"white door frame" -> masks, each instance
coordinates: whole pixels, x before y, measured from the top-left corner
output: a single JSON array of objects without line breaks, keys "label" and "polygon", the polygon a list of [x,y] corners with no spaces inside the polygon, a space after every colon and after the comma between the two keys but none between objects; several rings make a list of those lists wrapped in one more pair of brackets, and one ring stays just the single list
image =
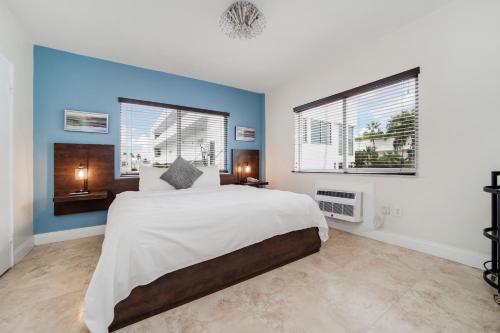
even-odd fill
[{"label": "white door frame", "polygon": [[[13,114],[14,82],[14,69],[12,64],[4,57],[0,53],[0,61],[5,63],[8,66],[10,91],[9,96],[8,119],[8,129],[9,127],[8,135],[9,139],[8,139],[6,164],[7,168],[7,186],[6,190],[8,199],[7,202],[8,210],[6,215],[8,220],[10,259],[10,267],[14,266],[14,259],[13,236],[14,231],[13,212],[13,197],[14,195],[13,178],[14,165],[13,160],[13,139],[14,135],[13,126],[13,120],[14,112]],[[0,272],[1,275],[4,272]]]}]

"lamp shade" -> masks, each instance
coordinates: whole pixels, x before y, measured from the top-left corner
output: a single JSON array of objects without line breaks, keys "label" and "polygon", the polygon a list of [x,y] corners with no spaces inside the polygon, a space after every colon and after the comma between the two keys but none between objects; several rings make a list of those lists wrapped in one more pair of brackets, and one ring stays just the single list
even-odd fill
[{"label": "lamp shade", "polygon": [[75,169],[75,180],[86,180],[88,177],[88,173],[87,168],[86,168],[82,165],[79,166],[79,167]]},{"label": "lamp shade", "polygon": [[244,169],[245,173],[250,173],[251,172],[251,168],[249,164],[248,166],[248,162]]}]

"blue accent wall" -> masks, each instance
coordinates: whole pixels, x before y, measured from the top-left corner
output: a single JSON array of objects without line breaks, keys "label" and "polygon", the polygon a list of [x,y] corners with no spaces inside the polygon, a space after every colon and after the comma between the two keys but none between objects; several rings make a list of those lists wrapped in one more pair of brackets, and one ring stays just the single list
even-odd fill
[{"label": "blue accent wall", "polygon": [[[53,143],[115,144],[115,175],[119,177],[120,108],[117,99],[122,97],[216,110],[230,113],[228,128],[228,165],[231,160],[230,152],[232,148],[261,149],[261,170],[264,170],[264,95],[218,84],[136,67],[70,53],[35,45],[34,50],[34,233],[36,234],[106,224],[106,212],[97,212],[58,216],[53,216]],[[109,113],[109,134],[82,133],[64,131],[64,109]],[[235,129],[236,125],[256,128],[257,136],[256,142],[247,142],[235,141]]]}]

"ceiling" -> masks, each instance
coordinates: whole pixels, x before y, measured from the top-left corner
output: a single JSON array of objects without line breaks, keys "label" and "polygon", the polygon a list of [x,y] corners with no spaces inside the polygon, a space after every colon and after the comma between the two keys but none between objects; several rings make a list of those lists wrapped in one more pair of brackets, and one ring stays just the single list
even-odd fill
[{"label": "ceiling", "polygon": [[233,2],[229,0],[47,0],[6,0],[11,10],[31,34],[35,44],[138,66],[219,83],[259,92],[266,92],[298,76],[317,60],[324,59],[325,53],[330,53],[332,58],[342,49],[385,34],[436,9],[450,0],[255,0],[254,2],[266,17],[267,25],[262,35],[252,40],[231,40],[220,31],[218,23],[221,13]]}]

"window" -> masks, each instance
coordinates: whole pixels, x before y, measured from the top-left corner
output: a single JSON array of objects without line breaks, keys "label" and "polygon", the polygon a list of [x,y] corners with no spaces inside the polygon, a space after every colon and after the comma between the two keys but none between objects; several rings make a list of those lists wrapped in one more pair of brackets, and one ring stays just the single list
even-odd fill
[{"label": "window", "polygon": [[309,131],[308,128],[309,124],[307,118],[304,118],[303,121],[303,143],[308,143],[308,135]]},{"label": "window", "polygon": [[[418,85],[419,67],[408,71],[294,108],[295,116],[295,172],[333,172],[356,173],[416,174],[418,143]],[[310,141],[302,139],[307,128],[310,134]],[[338,138],[338,144],[332,145],[331,136]],[[309,126],[303,121],[307,118],[311,121]],[[336,133],[332,133],[332,122],[334,127]]]},{"label": "window", "polygon": [[348,154],[349,156],[353,156],[354,154],[354,126],[348,126]]},{"label": "window", "polygon": [[338,133],[338,145],[339,143],[338,150],[338,154],[341,156],[343,156],[344,137],[343,130],[343,124],[339,123],[338,125],[337,123]]},{"label": "window", "polygon": [[324,122],[321,122],[321,137],[320,144],[332,145],[331,132],[331,123],[326,121],[322,121]]},{"label": "window", "polygon": [[119,98],[121,109],[121,175],[137,174],[141,165],[148,165],[158,167],[166,167],[172,164],[179,155],[197,166],[217,165],[222,170],[227,170],[227,131],[228,113],[177,106],[159,103],[141,101],[123,98]]},{"label": "window", "polygon": [[331,145],[331,123],[315,119],[311,119],[310,123],[311,141],[312,144],[320,144]]}]

